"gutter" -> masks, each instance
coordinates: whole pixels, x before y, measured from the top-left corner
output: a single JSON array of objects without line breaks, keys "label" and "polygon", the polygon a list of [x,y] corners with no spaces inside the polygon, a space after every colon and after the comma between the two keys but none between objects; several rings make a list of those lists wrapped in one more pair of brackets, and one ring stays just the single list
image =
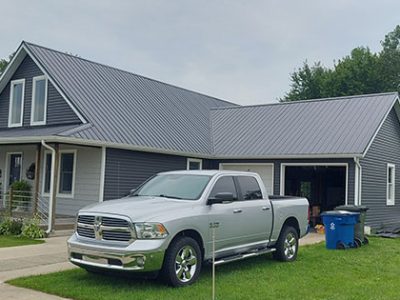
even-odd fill
[{"label": "gutter", "polygon": [[52,225],[53,214],[54,198],[54,183],[55,165],[56,153],[55,149],[50,146],[43,140],[41,140],[41,144],[47,149],[51,151],[52,155],[51,167],[50,188],[49,206],[48,219],[48,227],[46,231],[46,234],[48,234],[53,230]]}]

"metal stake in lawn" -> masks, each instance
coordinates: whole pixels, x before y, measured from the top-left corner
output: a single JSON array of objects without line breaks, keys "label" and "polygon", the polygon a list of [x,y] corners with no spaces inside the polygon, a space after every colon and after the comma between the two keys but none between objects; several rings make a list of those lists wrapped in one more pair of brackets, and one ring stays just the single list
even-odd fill
[{"label": "metal stake in lawn", "polygon": [[209,224],[211,229],[212,229],[212,300],[215,300],[215,234],[216,228],[220,227],[219,226],[219,222],[214,222]]}]

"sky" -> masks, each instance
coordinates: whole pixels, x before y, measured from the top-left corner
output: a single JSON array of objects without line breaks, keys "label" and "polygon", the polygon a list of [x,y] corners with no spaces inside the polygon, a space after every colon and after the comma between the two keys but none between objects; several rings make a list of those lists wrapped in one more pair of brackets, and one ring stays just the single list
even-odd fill
[{"label": "sky", "polygon": [[2,13],[0,21],[0,58],[6,58],[24,40],[54,49],[78,55],[84,58],[243,105],[250,105],[276,102],[290,89],[290,75],[306,60],[311,63],[318,61],[331,68],[334,61],[350,53],[353,48],[366,45],[374,52],[381,50],[380,41],[400,23],[400,0],[337,0],[333,1],[311,0],[249,1],[175,0],[156,1],[90,0],[83,1],[71,0],[12,0],[0,0]]}]

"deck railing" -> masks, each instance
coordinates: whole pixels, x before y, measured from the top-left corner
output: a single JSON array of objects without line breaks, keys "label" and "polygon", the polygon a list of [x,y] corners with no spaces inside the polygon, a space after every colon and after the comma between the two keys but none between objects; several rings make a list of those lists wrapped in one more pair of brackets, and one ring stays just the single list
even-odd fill
[{"label": "deck railing", "polygon": [[11,217],[20,217],[31,218],[35,217],[39,218],[41,224],[46,225],[48,220],[48,203],[47,199],[42,198],[36,193],[29,191],[13,190],[15,189],[10,188],[7,192],[0,195],[0,209],[2,213],[7,215]]}]

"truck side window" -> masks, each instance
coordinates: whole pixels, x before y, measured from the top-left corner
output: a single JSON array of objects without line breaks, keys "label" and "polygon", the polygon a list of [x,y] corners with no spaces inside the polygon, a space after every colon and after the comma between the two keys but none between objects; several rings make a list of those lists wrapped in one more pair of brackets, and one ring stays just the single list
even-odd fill
[{"label": "truck side window", "polygon": [[221,193],[228,192],[233,194],[233,198],[237,201],[237,193],[233,178],[232,176],[225,176],[219,179],[218,179],[213,188],[209,196],[209,198],[215,198],[216,193]]},{"label": "truck side window", "polygon": [[259,185],[256,179],[256,178],[249,176],[238,176],[237,178],[241,191],[243,199],[244,200],[249,200],[262,199],[262,193]]}]

